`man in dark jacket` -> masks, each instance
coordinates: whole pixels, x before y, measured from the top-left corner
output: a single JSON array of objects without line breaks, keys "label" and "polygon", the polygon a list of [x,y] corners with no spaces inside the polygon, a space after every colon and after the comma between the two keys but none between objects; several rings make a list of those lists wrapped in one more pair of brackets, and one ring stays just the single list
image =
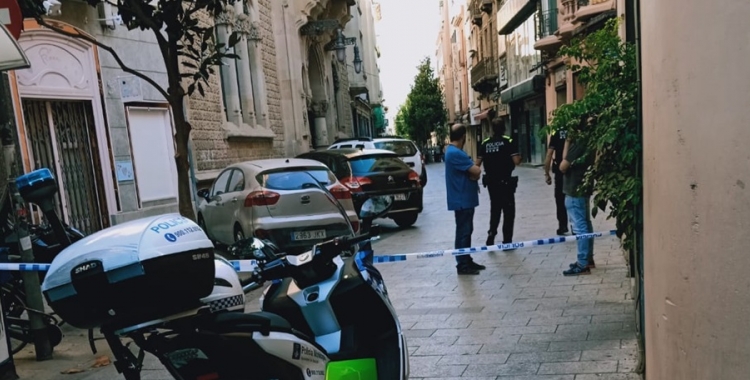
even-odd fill
[{"label": "man in dark jacket", "polygon": [[501,216],[504,212],[503,227],[503,244],[512,242],[515,216],[515,194],[518,177],[513,177],[512,172],[521,161],[521,156],[511,137],[502,134],[506,131],[502,120],[493,120],[493,136],[484,140],[481,145],[478,160],[478,165],[484,165],[485,174],[483,178],[483,183],[488,189],[491,205],[489,230],[486,245],[494,245]]},{"label": "man in dark jacket", "polygon": [[552,185],[552,178],[550,175],[550,169],[554,175],[554,195],[556,206],[556,213],[558,221],[558,228],[556,232],[559,235],[564,235],[568,233],[568,218],[565,203],[565,195],[563,192],[563,173],[559,170],[559,166],[563,159],[563,150],[567,134],[565,130],[559,130],[548,137],[548,148],[544,167],[546,184]]}]

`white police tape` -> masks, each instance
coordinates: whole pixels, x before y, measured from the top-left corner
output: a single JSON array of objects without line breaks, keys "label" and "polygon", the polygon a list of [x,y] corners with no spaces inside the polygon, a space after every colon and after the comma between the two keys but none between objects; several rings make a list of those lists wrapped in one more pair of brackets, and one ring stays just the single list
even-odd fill
[{"label": "white police tape", "polygon": [[566,236],[560,236],[552,238],[532,240],[487,246],[464,248],[449,250],[443,250],[424,252],[409,253],[392,255],[384,255],[374,256],[374,263],[406,261],[412,259],[422,259],[440,257],[450,255],[457,256],[473,254],[473,253],[503,251],[536,246],[556,244],[581,240],[605,236],[611,236],[616,234],[615,229],[607,232],[596,232],[585,234]]},{"label": "white police tape", "polygon": [[[615,229],[607,232],[597,232],[585,234],[566,236],[561,236],[552,238],[532,240],[487,246],[474,247],[449,250],[442,250],[410,253],[390,255],[377,255],[373,257],[373,263],[393,262],[397,262],[415,259],[423,259],[441,257],[450,255],[457,256],[483,252],[491,252],[511,250],[530,247],[563,243],[606,236],[611,236],[616,234]],[[8,263],[0,263],[0,271],[45,271],[49,270],[50,264]],[[257,260],[231,260],[230,262],[236,271],[242,273],[253,272],[257,267]]]}]

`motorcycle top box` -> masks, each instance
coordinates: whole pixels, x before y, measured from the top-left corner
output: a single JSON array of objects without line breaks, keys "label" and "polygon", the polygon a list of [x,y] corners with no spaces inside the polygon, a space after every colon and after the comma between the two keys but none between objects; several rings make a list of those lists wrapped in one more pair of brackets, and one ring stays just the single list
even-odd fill
[{"label": "motorcycle top box", "polygon": [[195,309],[201,306],[200,299],[209,295],[214,287],[214,247],[202,229],[192,221],[177,214],[167,214],[159,216],[144,218],[113,226],[78,241],[61,252],[53,261],[42,285],[42,291],[50,307],[65,321],[76,328],[93,328],[98,327],[121,328],[157,319],[174,314]]},{"label": "motorcycle top box", "polygon": [[22,198],[28,202],[33,202],[35,203],[44,199],[50,198],[58,191],[58,185],[50,170],[46,168],[42,168],[23,175],[16,178],[16,186]]}]

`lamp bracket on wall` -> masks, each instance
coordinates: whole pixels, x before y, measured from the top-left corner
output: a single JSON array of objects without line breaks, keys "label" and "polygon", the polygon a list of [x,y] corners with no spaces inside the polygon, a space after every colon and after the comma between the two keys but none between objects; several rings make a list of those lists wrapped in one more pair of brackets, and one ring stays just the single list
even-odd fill
[{"label": "lamp bracket on wall", "polygon": [[300,28],[300,34],[304,36],[318,36],[337,29],[341,27],[340,21],[335,19],[325,19],[323,20],[316,20],[308,22]]}]

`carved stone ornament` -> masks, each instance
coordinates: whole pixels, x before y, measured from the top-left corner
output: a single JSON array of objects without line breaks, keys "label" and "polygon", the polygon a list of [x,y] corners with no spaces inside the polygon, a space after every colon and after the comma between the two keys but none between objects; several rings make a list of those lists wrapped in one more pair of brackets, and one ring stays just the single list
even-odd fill
[{"label": "carved stone ornament", "polygon": [[216,16],[215,21],[215,25],[222,25],[235,26],[237,19],[234,8],[231,6],[227,6],[223,8],[223,12]]},{"label": "carved stone ornament", "polygon": [[255,41],[259,41],[263,38],[261,36],[259,23],[257,21],[251,23],[247,38],[250,40]]},{"label": "carved stone ornament", "polygon": [[325,117],[328,110],[328,108],[329,104],[327,100],[323,100],[321,101],[313,102],[310,107],[311,110],[315,116],[316,117]]},{"label": "carved stone ornament", "polygon": [[69,51],[49,43],[40,43],[25,49],[25,53],[33,64],[30,68],[16,71],[16,75],[21,86],[46,88],[68,88],[72,90],[84,90],[89,88],[91,84],[84,66],[84,58],[81,52],[73,50]]},{"label": "carved stone ornament", "polygon": [[300,34],[304,36],[318,36],[329,32],[341,27],[340,21],[336,19],[327,19],[325,20],[313,20],[308,22],[300,28]]},{"label": "carved stone ornament", "polygon": [[249,16],[245,14],[238,14],[235,20],[234,25],[234,30],[240,33],[245,34],[249,34],[252,27],[252,22]]}]

